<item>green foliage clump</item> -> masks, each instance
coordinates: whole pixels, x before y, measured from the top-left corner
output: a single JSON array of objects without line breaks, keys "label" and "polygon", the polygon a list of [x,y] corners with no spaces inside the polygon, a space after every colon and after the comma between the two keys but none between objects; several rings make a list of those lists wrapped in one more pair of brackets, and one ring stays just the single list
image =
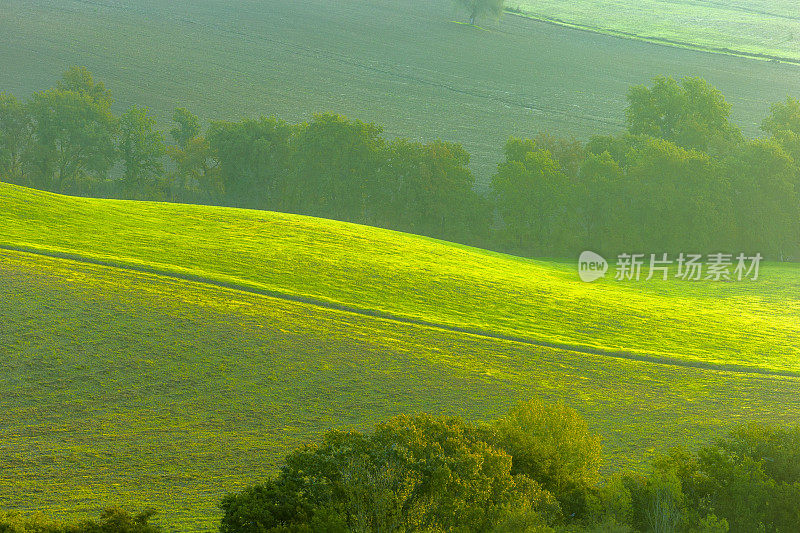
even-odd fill
[{"label": "green foliage clump", "polygon": [[170,130],[170,134],[178,147],[185,149],[191,140],[199,136],[201,129],[199,118],[185,108],[176,108],[173,114],[173,120],[177,126]]},{"label": "green foliage clump", "polygon": [[166,152],[163,135],[160,131],[155,129],[156,122],[149,114],[148,109],[133,106],[120,118],[119,145],[120,158],[124,168],[123,179],[127,187],[140,190],[148,183],[156,181],[163,172],[162,159]]},{"label": "green foliage clump", "polygon": [[292,149],[291,163],[293,180],[302,187],[295,196],[296,207],[301,212],[332,219],[354,221],[364,219],[371,192],[376,188],[375,180],[380,166],[383,147],[385,142],[381,136],[383,130],[376,125],[353,121],[334,114],[317,114],[311,122],[299,126],[291,141]]},{"label": "green foliage clump", "polygon": [[0,93],[0,178],[14,183],[23,184],[29,183],[27,177],[29,168],[28,162],[31,156],[29,152],[30,148],[33,125],[32,120],[24,104],[11,94],[5,93]]},{"label": "green foliage clump", "polygon": [[426,144],[397,139],[386,145],[386,155],[379,174],[375,199],[369,220],[376,225],[459,242],[485,243],[488,237],[488,221],[491,217],[491,207],[488,202],[474,191],[475,179],[468,167],[469,155],[461,145],[437,140]]},{"label": "green foliage clump", "polygon": [[623,476],[623,484],[632,497],[632,525],[642,531],[715,532],[748,533],[753,532],[788,533],[796,531],[800,518],[800,427],[781,428],[757,424],[738,426],[726,437],[693,453],[682,449],[676,449],[656,459],[649,474],[627,474]]},{"label": "green foliage clump", "polygon": [[[219,185],[229,203],[243,207],[283,211],[290,210],[297,199],[291,188],[304,187],[302,183],[294,182],[290,177],[290,162],[291,148],[288,144],[295,128],[285,122],[271,118],[263,118],[256,120],[244,120],[240,122],[214,122],[207,135],[207,148],[219,164]],[[190,144],[198,137],[196,133],[182,145],[186,153],[198,149]],[[202,172],[194,178],[201,182],[209,180],[199,178]],[[182,168],[183,173],[188,169]]]},{"label": "green foliage clump", "polygon": [[399,139],[386,142],[379,127],[333,114],[317,114],[308,122],[292,125],[273,118],[213,123],[207,135],[207,150],[201,158],[188,157],[192,140],[184,149],[173,149],[171,153],[185,179],[202,182],[196,161],[206,161],[209,156],[216,162],[218,182],[223,200],[230,205],[297,213],[385,227],[463,242],[477,242],[487,236],[490,207],[474,190],[474,178],[468,167],[469,155],[460,145],[439,141],[425,144]]},{"label": "green foliage clump", "polygon": [[629,105],[626,111],[626,118],[629,132],[636,135],[643,134],[668,140],[688,149],[706,150],[713,146],[738,140],[741,136],[741,132],[729,122],[730,107],[721,92],[701,78],[685,77],[679,82],[670,77],[659,76],[654,79],[652,87],[640,85],[629,88],[628,96]]},{"label": "green foliage clump", "polygon": [[[221,528],[222,532],[289,531],[543,531],[564,519],[559,502],[542,484],[523,473],[512,470],[512,456],[496,445],[493,428],[475,426],[457,418],[437,418],[426,415],[401,415],[377,426],[372,434],[336,431],[328,433],[320,444],[307,446],[290,454],[278,477],[226,497],[222,504],[224,515]],[[515,423],[509,420],[504,427]]]},{"label": "green foliage clump", "polygon": [[27,106],[34,124],[34,145],[31,150],[33,167],[37,170],[38,184],[47,185],[59,190],[78,179],[86,177],[98,178],[107,174],[115,159],[114,137],[117,125],[117,121],[104,102],[95,100],[89,91],[77,91],[57,89],[51,89],[43,92],[35,93]]},{"label": "green foliage clump", "polygon": [[570,516],[584,516],[592,489],[600,480],[601,446],[599,437],[589,431],[587,424],[575,410],[561,403],[552,406],[537,400],[532,400],[515,407],[504,417],[494,423],[498,446],[513,457],[512,474],[521,474],[533,479],[557,497],[565,513]]},{"label": "green foliage clump", "polygon": [[466,10],[468,15],[470,24],[474,24],[479,17],[486,16],[497,18],[502,14],[504,8],[505,0],[457,0],[460,5]]},{"label": "green foliage clump", "polygon": [[132,515],[116,506],[103,511],[98,519],[87,519],[74,524],[67,524],[48,519],[40,515],[29,517],[24,517],[17,513],[0,513],[0,533],[162,533],[162,527],[150,523],[150,519],[156,514],[156,510],[148,508],[139,513]]},{"label": "green foliage clump", "polygon": [[791,100],[774,106],[763,127],[773,138],[746,141],[728,120],[729,106],[719,92],[701,79],[685,78],[679,83],[671,78],[657,77],[652,87],[638,86],[629,90],[628,133],[617,136],[595,136],[583,147],[549,141],[541,136],[533,140],[510,139],[506,146],[506,158],[492,178],[491,189],[500,224],[495,233],[502,248],[517,254],[571,256],[589,248],[610,255],[637,250],[654,250],[675,254],[689,250],[709,253],[723,249],[783,260],[800,257],[800,168],[792,154],[800,154],[797,125],[800,121],[800,105]]},{"label": "green foliage clump", "polygon": [[290,454],[279,476],[224,499],[222,533],[269,531],[395,531],[576,532],[743,533],[748,532],[791,533],[800,521],[800,427],[782,428],[759,425],[738,426],[725,438],[694,453],[679,448],[655,459],[649,472],[618,472],[603,480],[599,472],[601,443],[575,411],[561,404],[547,405],[537,400],[519,404],[502,418],[488,425],[474,426],[459,419],[401,415],[377,426],[372,434],[336,431],[328,433],[319,445],[308,445]]},{"label": "green foliage clump", "polygon": [[545,254],[551,249],[549,243],[561,243],[559,253],[564,253],[564,246],[573,235],[569,191],[569,179],[549,151],[541,148],[534,141],[511,138],[506,145],[506,161],[500,164],[492,182],[492,190],[499,214],[503,221],[502,242],[511,252],[539,255]]}]

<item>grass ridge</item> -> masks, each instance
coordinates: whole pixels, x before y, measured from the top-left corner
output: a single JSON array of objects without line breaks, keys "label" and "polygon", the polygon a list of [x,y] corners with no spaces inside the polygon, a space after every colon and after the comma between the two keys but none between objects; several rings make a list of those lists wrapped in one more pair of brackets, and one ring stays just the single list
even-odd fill
[{"label": "grass ridge", "polygon": [[188,269],[173,266],[174,270],[158,268],[133,260],[126,262],[122,258],[107,259],[96,256],[78,254],[72,251],[38,248],[24,244],[0,244],[0,250],[18,252],[143,273],[209,285],[343,312],[395,322],[534,346],[564,350],[585,354],[647,363],[715,371],[789,378],[800,378],[800,372],[763,368],[754,366],[679,359],[651,354],[620,351],[605,350],[591,346],[551,342],[479,329],[420,319],[377,309],[371,309],[320,297],[275,290],[260,284],[226,276],[215,277],[193,273]]},{"label": "grass ridge", "polygon": [[506,10],[503,12],[507,15],[516,16],[527,19],[564,28],[613,37],[649,43],[659,45],[742,58],[766,61],[777,61],[800,66],[800,59],[787,56],[774,55],[765,53],[751,52],[723,47],[718,47],[674,39],[644,35],[632,32],[582,24],[531,13]]}]

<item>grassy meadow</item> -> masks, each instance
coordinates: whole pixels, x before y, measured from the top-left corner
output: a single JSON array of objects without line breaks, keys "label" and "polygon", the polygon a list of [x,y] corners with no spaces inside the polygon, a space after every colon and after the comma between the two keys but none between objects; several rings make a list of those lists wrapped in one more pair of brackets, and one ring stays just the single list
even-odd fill
[{"label": "grassy meadow", "polygon": [[[733,119],[749,135],[756,135],[770,104],[799,93],[800,73],[797,67],[662,46],[558,27],[515,16],[505,16],[499,25],[487,23],[484,30],[455,23],[465,19],[450,0],[418,1],[361,0],[237,1],[234,8],[222,0],[173,1],[6,0],[0,4],[0,88],[22,98],[49,86],[69,65],[85,65],[114,92],[118,113],[134,104],[149,106],[166,131],[174,108],[185,106],[205,120],[275,115],[292,122],[305,119],[313,112],[332,111],[386,126],[386,133],[426,141],[439,138],[464,144],[484,185],[500,159],[503,145],[509,135],[530,136],[541,131],[580,138],[622,130],[626,91],[630,85],[648,83],[655,75],[701,76],[720,89],[733,105]],[[587,16],[599,16],[602,11],[586,8]]]},{"label": "grassy meadow", "polygon": [[[132,509],[152,505],[161,510],[160,522],[177,531],[211,531],[221,515],[215,504],[227,493],[267,477],[290,450],[334,427],[367,428],[393,414],[424,411],[486,421],[500,415],[516,402],[534,396],[568,403],[582,413],[603,439],[607,469],[635,466],[669,445],[699,445],[738,422],[753,420],[788,423],[800,417],[799,379],[640,362],[530,345],[385,320],[169,277],[0,249],[0,382],[0,429],[4,438],[0,464],[0,507],[67,517],[96,514],[107,504],[122,504]],[[221,239],[245,211],[209,210],[197,229]],[[101,228],[81,243],[88,250],[94,240],[157,216],[160,206],[126,204],[142,217]],[[524,290],[547,289],[548,277],[567,278],[562,265],[539,263],[528,275],[539,274]],[[28,221],[68,233],[76,224],[65,209],[63,220]],[[407,264],[436,279],[441,264]],[[298,219],[300,223],[316,222],[316,232],[328,224],[331,239],[342,224]],[[466,250],[432,242],[440,254],[457,256]],[[270,269],[269,242],[281,247],[276,235],[265,243],[264,271]],[[222,239],[213,259],[224,265],[227,244]],[[454,293],[463,288],[443,272],[441,279]],[[187,259],[185,248],[165,258],[178,264]],[[772,277],[793,277],[796,271],[776,269]],[[416,236],[390,235],[393,241],[417,241]],[[697,333],[686,329],[684,342],[691,346]],[[376,290],[372,280],[364,278],[364,293]],[[291,228],[285,228],[287,238],[297,239]],[[488,262],[503,259],[483,253]],[[761,285],[769,299],[769,282]],[[562,281],[564,287],[581,283]]]},{"label": "grassy meadow", "polygon": [[796,62],[800,60],[800,15],[796,3],[785,0],[729,0],[707,1],[685,0],[670,1],[656,0],[583,0],[575,2],[563,2],[556,0],[509,0],[506,5],[538,18],[612,34],[658,41],[667,41],[705,49],[775,57]]},{"label": "grassy meadow", "polygon": [[662,359],[716,365],[734,365],[779,372],[800,372],[800,298],[787,299],[786,294],[800,294],[800,270],[794,265],[772,265],[763,271],[758,282],[694,283],[677,280],[621,283],[609,278],[590,285],[578,282],[575,264],[557,264],[523,259],[392,231],[310,217],[259,211],[188,205],[68,197],[0,183],[3,235],[0,244],[78,255],[166,273],[183,274],[300,297],[444,325],[551,343],[586,346],[613,353],[628,352]]},{"label": "grassy meadow", "polygon": [[[604,280],[581,283],[575,259],[528,259],[402,232],[288,213],[187,204],[67,196],[0,182],[0,510],[75,520],[116,504],[135,511],[152,505],[166,531],[218,531],[223,497],[275,474],[289,452],[335,428],[368,429],[394,415],[423,412],[481,421],[496,420],[521,400],[540,398],[574,407],[603,440],[603,473],[644,470],[656,454],[679,444],[696,450],[740,423],[792,424],[800,418],[800,263],[762,263],[758,281],[613,280],[615,257]],[[726,95],[735,125],[754,138],[771,104],[800,94],[800,14],[788,0],[540,0],[507,0],[506,6],[524,13],[470,26],[452,0],[31,0],[0,0],[0,89],[23,99],[49,86],[71,65],[84,65],[113,93],[116,116],[134,105],[147,105],[165,132],[176,107],[185,107],[208,122],[273,115],[294,123],[326,110],[385,126],[386,137],[460,142],[469,153],[480,193],[487,188],[509,136],[531,137],[539,132],[580,139],[623,131],[627,90],[658,75],[702,77]],[[276,192],[297,176],[324,176],[325,162],[350,140],[318,151],[311,131],[308,151],[291,150],[300,132],[271,153],[261,137],[231,136],[245,170],[222,168],[229,197],[239,201],[269,182]],[[762,160],[770,172],[728,189],[718,197],[753,200],[750,212],[795,224],[797,210],[778,214],[797,179],[797,164],[773,142],[763,151],[748,148],[708,162],[724,170],[690,177],[726,184],[741,166],[753,174]],[[430,188],[445,149],[435,146],[429,159],[413,159],[429,152],[396,150],[359,174],[347,157],[338,166],[364,182],[364,175],[381,174],[377,191],[395,193],[407,180],[418,208],[441,191]],[[111,174],[147,198],[184,198],[147,195],[161,175],[203,183],[212,176],[201,139],[188,134],[165,166],[129,173],[135,154],[107,159]],[[44,115],[25,112],[0,142],[12,170],[41,172],[42,184],[55,175],[54,155],[71,141],[47,141]],[[595,183],[612,190],[665,162],[679,170],[705,168],[667,142],[642,148],[641,166],[598,158]],[[566,183],[539,151],[529,151],[530,167],[509,160],[509,178],[558,190]],[[145,121],[109,134],[111,148],[123,153],[127,138],[153,139]],[[333,189],[310,198],[308,206],[350,199]],[[460,159],[440,176],[463,176],[468,193],[472,177]],[[686,181],[642,189],[647,200]],[[764,227],[790,244],[789,224]],[[494,200],[496,227],[512,220]],[[166,160],[159,138],[149,159]],[[523,198],[528,188],[509,188],[509,198]],[[445,209],[429,217],[445,228]],[[447,207],[470,204],[466,193]],[[740,216],[730,232],[749,228]],[[91,136],[94,122],[74,131]],[[56,173],[63,186],[65,164]]]}]

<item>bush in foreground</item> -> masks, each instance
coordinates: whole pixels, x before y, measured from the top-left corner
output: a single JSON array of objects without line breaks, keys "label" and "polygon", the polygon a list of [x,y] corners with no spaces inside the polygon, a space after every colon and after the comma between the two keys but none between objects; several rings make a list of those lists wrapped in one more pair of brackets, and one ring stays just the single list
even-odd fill
[{"label": "bush in foreground", "polygon": [[[376,426],[371,434],[348,431],[330,431],[319,444],[307,445],[291,453],[277,476],[224,498],[220,533],[413,532],[562,533],[796,533],[800,518],[800,426],[785,428],[754,424],[736,427],[727,436],[694,452],[676,448],[656,458],[645,472],[618,472],[603,479],[600,475],[600,443],[578,414],[564,404],[550,405],[535,401],[518,405],[496,422],[479,425],[452,418],[402,414]],[[98,518],[68,525],[12,513],[0,513],[0,533],[158,533],[162,530],[149,522],[155,512],[148,509],[134,516],[113,507]]]},{"label": "bush in foreground", "polygon": [[[426,415],[401,415],[377,426],[372,434],[335,431],[328,433],[320,444],[307,446],[292,453],[278,476],[223,500],[222,532],[349,531],[540,531],[565,522],[561,504],[575,507],[576,492],[587,491],[599,469],[599,444],[576,413],[564,405],[548,407],[534,401],[520,406],[494,425],[477,426],[456,418],[437,418]],[[551,489],[562,490],[562,502]]]},{"label": "bush in foreground", "polygon": [[149,523],[149,521],[157,512],[152,509],[146,509],[136,515],[132,515],[121,509],[115,507],[107,509],[101,513],[99,520],[88,519],[74,524],[65,524],[53,521],[42,516],[24,517],[16,513],[0,513],[0,533],[161,533],[162,529],[158,526]]},{"label": "bush in foreground", "polygon": [[601,448],[598,436],[590,432],[585,421],[569,406],[531,401],[515,406],[507,415],[490,424],[474,425],[457,418],[438,418],[427,415],[401,415],[377,426],[373,433],[330,431],[319,444],[306,446],[290,454],[278,476],[225,498],[220,532],[482,532],[709,533],[796,532],[800,519],[800,428],[788,429],[756,425],[738,427],[725,438],[694,452],[677,449],[658,457],[646,472],[620,472],[604,479],[600,476]]}]

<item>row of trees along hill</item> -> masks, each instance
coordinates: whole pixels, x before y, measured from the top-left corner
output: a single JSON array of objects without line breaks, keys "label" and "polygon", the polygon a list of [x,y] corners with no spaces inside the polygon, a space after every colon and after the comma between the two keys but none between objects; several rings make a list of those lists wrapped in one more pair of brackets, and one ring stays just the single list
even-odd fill
[{"label": "row of trees along hill", "polygon": [[759,252],[772,259],[800,259],[800,102],[790,98],[774,105],[763,123],[764,138],[748,139],[729,121],[730,107],[720,92],[701,79],[656,77],[651,86],[634,86],[628,91],[627,130],[617,135],[597,135],[585,143],[541,134],[525,139],[510,138],[487,193],[478,193],[468,154],[461,145],[440,140],[424,143],[383,137],[381,127],[333,114],[318,114],[306,123],[290,124],[274,117],[212,122],[204,131],[200,119],[185,109],[176,109],[168,142],[146,108],[135,106],[115,117],[110,92],[84,68],[71,68],[53,89],[35,93],[25,103],[8,94],[0,95],[0,178],[20,184],[70,194],[204,203],[291,212],[379,226],[531,256],[573,256],[586,248],[610,255],[621,252]]},{"label": "row of trees along hill", "polygon": [[800,257],[800,136],[800,103],[792,99],[773,105],[763,127],[769,138],[746,139],[729,120],[730,107],[718,91],[697,77],[678,81],[658,76],[651,87],[637,86],[629,90],[626,117],[629,131],[615,136],[594,136],[586,145],[541,135],[533,139],[510,139],[505,148],[505,159],[492,179],[492,192],[503,226],[498,230],[503,248],[525,255],[572,254],[582,248],[612,253],[623,250],[672,252],[721,249],[764,253],[774,258]]},{"label": "row of trees along hill", "polygon": [[[473,424],[458,418],[403,414],[377,425],[371,433],[337,430],[329,432],[317,443],[305,445],[289,454],[277,475],[223,498],[220,533],[457,533],[634,533],[795,533],[800,522],[800,427],[773,427],[755,424],[739,426],[722,438],[693,452],[678,448],[659,455],[642,471],[601,474],[601,442],[576,411],[562,404],[553,405],[534,400],[520,404],[495,422]],[[133,516],[112,508],[97,521],[85,521],[72,526],[0,512],[0,533],[156,533],[163,530],[149,521],[152,510]]]}]

